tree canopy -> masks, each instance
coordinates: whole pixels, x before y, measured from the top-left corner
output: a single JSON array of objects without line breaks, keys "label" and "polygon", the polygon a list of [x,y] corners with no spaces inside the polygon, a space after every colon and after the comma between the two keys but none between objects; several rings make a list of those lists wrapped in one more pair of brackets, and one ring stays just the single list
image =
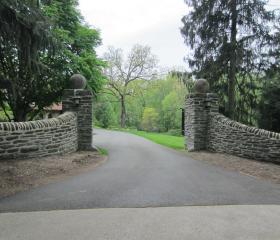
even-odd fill
[{"label": "tree canopy", "polygon": [[84,75],[88,80],[90,87],[97,93],[100,89],[104,80],[102,73],[102,69],[105,65],[103,61],[97,58],[96,54],[94,49],[101,43],[99,32],[85,24],[77,8],[77,1],[73,0],[51,1],[30,1],[3,0],[0,4],[0,90],[0,103],[5,112],[8,105],[13,113],[13,119],[7,114],[10,120],[20,121],[24,121],[32,118],[45,107],[59,100],[63,90],[67,86],[67,82],[71,74],[78,72]]},{"label": "tree canopy", "polygon": [[[150,79],[149,81],[143,80],[135,80],[130,84],[129,88],[133,94],[126,96],[126,127],[131,128],[137,128],[138,130],[142,130],[160,132],[168,132],[177,135],[181,135],[182,113],[181,107],[182,109],[184,107],[185,97],[187,93],[187,89],[182,81],[178,77],[173,74],[169,74],[160,78]],[[106,91],[99,93],[95,105],[94,111],[97,125],[103,127],[120,127],[120,121],[119,121],[121,114],[121,106],[118,98]]]},{"label": "tree canopy", "polygon": [[196,76],[206,78],[209,82],[213,90],[219,93],[223,112],[232,118],[246,122],[250,121],[248,116],[243,117],[245,112],[249,109],[243,109],[249,106],[251,109],[257,102],[256,96],[259,86],[257,82],[258,77],[270,68],[275,59],[270,53],[275,51],[275,44],[272,28],[276,19],[275,13],[266,9],[266,5],[267,1],[261,0],[234,0],[230,1],[220,0],[185,0],[186,4],[191,8],[191,12],[182,18],[184,26],[181,31],[187,45],[191,48],[192,52],[187,58],[189,65]]},{"label": "tree canopy", "polygon": [[131,83],[137,80],[148,80],[156,76],[156,70],[157,60],[155,56],[151,53],[151,49],[147,46],[135,45],[131,50],[126,59],[124,59],[123,53],[121,49],[116,49],[110,46],[108,50],[104,55],[105,60],[108,62],[108,66],[105,70],[105,74],[108,79],[107,90],[117,98],[120,104],[121,108],[120,107],[121,113],[120,117],[121,126],[124,127],[126,123],[126,97],[133,95],[134,90],[130,87]]}]

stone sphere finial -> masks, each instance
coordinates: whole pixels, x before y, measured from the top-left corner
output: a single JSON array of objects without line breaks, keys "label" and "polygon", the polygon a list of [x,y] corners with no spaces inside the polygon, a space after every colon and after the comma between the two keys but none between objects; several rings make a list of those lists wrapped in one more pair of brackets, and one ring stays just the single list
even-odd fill
[{"label": "stone sphere finial", "polygon": [[195,94],[196,93],[208,93],[209,91],[209,87],[210,89],[208,81],[205,79],[199,79],[197,80],[196,81],[194,87]]},{"label": "stone sphere finial", "polygon": [[79,74],[75,74],[71,76],[70,81],[70,88],[73,89],[83,89],[85,88],[87,83],[86,79],[83,75]]}]

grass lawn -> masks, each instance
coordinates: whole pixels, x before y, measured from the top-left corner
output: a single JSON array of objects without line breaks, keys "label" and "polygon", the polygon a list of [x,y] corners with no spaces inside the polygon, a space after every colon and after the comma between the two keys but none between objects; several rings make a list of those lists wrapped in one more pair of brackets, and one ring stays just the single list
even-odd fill
[{"label": "grass lawn", "polygon": [[179,150],[184,149],[184,137],[182,136],[173,136],[165,134],[159,133],[152,133],[143,131],[131,130],[124,130],[126,131],[133,134],[140,136],[141,136],[154,142],[171,148]]}]

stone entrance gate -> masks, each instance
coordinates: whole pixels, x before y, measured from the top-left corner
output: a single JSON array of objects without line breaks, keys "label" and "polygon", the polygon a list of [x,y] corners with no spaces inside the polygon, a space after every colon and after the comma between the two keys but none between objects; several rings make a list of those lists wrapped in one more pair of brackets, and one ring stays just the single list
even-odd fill
[{"label": "stone entrance gate", "polygon": [[85,89],[86,82],[83,76],[79,75],[74,75],[71,79],[71,89],[65,89],[62,100],[63,106],[63,114],[56,118],[35,121],[23,122],[8,122],[0,123],[0,149],[1,159],[37,157],[42,157],[57,154],[61,154],[73,152],[79,150],[92,150],[92,94],[90,90]]}]

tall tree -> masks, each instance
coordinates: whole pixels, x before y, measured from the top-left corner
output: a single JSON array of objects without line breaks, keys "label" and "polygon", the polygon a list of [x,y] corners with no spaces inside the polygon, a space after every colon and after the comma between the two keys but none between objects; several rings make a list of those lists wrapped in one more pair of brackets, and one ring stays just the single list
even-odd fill
[{"label": "tall tree", "polygon": [[121,127],[125,127],[126,121],[126,97],[133,94],[133,90],[129,88],[130,84],[134,81],[139,80],[148,80],[154,77],[156,73],[156,69],[157,61],[156,57],[151,53],[151,49],[147,46],[135,45],[131,50],[126,59],[124,59],[123,53],[121,49],[116,49],[112,47],[109,48],[107,53],[104,54],[104,59],[108,62],[108,66],[105,71],[105,75],[107,76],[108,80],[108,89],[113,95],[117,97],[121,107],[121,111],[120,118]]},{"label": "tall tree", "polygon": [[157,124],[158,119],[158,115],[159,115],[154,108],[146,107],[143,112],[142,123],[141,123],[143,130],[148,131],[158,131],[158,122]]},{"label": "tall tree", "polygon": [[53,28],[53,32],[57,39],[62,43],[60,48],[56,55],[57,56],[46,63],[51,66],[61,73],[64,79],[68,79],[71,74],[78,72],[84,75],[95,94],[100,90],[105,80],[104,76],[102,74],[103,69],[105,66],[105,62],[98,58],[96,54],[95,48],[101,44],[100,32],[90,27],[89,25],[85,23],[83,18],[78,9],[78,0],[51,0],[53,1],[43,0],[43,10],[45,14],[51,20]]},{"label": "tall tree", "polygon": [[275,59],[274,63],[271,66],[266,73],[265,80],[262,88],[260,104],[258,106],[258,121],[259,127],[264,128],[271,131],[280,132],[280,73],[280,17],[278,14],[278,20],[275,24],[273,38],[274,36],[275,50],[270,52],[271,58]]},{"label": "tall tree", "polygon": [[[47,20],[39,9],[37,1],[18,1],[4,0],[0,2],[0,78],[1,84],[0,88],[5,88],[5,90],[0,90],[0,102],[1,106],[5,111],[6,101],[12,109],[15,121],[25,121],[27,113],[31,112],[33,102],[37,101],[37,96],[43,93],[48,87],[41,84],[42,77],[46,72],[46,68],[40,60],[40,56],[44,55],[53,56],[53,49],[54,45],[50,33],[50,26]],[[54,80],[50,80],[48,84],[52,84]],[[41,89],[37,86],[40,85]]]},{"label": "tall tree", "polygon": [[[182,19],[184,26],[181,31],[187,45],[193,50],[193,54],[187,58],[190,66],[198,77],[203,77],[208,79],[212,87],[219,85],[220,89],[218,89],[220,95],[225,95],[226,113],[230,118],[235,118],[236,98],[235,91],[240,91],[240,86],[238,86],[238,78],[245,81],[257,75],[267,69],[272,59],[267,55],[272,44],[271,31],[271,24],[275,18],[274,14],[265,8],[267,1],[261,0],[185,0],[186,4],[191,7],[191,11]],[[226,93],[220,91],[224,89],[220,83],[223,79],[227,79],[226,83],[227,89]]]},{"label": "tall tree", "polygon": [[99,32],[91,28],[85,24],[77,8],[77,0],[48,1],[46,0],[39,1],[35,0],[2,0],[0,3],[0,86],[0,101],[1,107],[5,110],[7,102],[12,111],[14,119],[9,120],[24,121],[31,119],[45,107],[50,105],[59,99],[63,90],[67,86],[67,81],[71,74],[78,72],[82,74],[87,78],[92,89],[96,92],[100,89],[103,81],[102,70],[104,63],[97,57],[94,49],[101,43]]}]

